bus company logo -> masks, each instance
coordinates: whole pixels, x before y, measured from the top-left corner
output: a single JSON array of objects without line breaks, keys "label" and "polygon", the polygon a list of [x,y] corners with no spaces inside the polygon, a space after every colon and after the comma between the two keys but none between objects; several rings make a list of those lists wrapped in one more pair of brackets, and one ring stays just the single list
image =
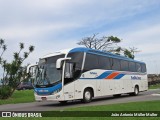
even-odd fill
[{"label": "bus company logo", "polygon": [[94,72],[90,72],[90,74],[92,74],[96,75],[98,73]]},{"label": "bus company logo", "polygon": [[134,80],[141,80],[141,77],[135,76],[131,76],[131,79]]},{"label": "bus company logo", "polygon": [[50,92],[47,90],[42,89],[40,90],[38,91],[40,92]]}]

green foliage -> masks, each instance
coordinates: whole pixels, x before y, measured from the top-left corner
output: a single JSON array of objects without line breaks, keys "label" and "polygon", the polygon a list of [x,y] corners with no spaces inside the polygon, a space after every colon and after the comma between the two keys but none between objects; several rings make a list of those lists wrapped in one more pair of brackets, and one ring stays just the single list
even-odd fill
[{"label": "green foliage", "polygon": [[124,50],[124,55],[127,57],[134,59],[135,56],[131,53],[132,52],[127,49]]},{"label": "green foliage", "polygon": [[122,40],[117,37],[111,36],[110,36],[106,38],[109,38],[107,40],[108,42],[112,41],[114,43],[120,43],[121,41]]},{"label": "green foliage", "polygon": [[10,96],[11,92],[11,87],[9,86],[2,86],[0,89],[0,99],[6,99]]},{"label": "green foliage", "polygon": [[21,81],[23,81],[27,76],[26,72],[26,68],[22,67],[22,63],[23,63],[25,59],[27,59],[31,52],[32,53],[34,50],[34,46],[31,45],[28,49],[28,52],[24,52],[23,55],[23,57],[20,56],[20,54],[24,48],[25,48],[24,43],[20,43],[19,46],[19,51],[14,53],[13,54],[13,60],[11,62],[7,62],[7,60],[4,60],[2,57],[3,53],[5,52],[7,48],[5,44],[5,41],[2,39],[0,39],[0,49],[2,49],[2,52],[0,58],[0,64],[3,70],[3,75],[2,82],[3,82],[2,86],[9,86],[11,88],[11,92],[8,97],[10,97],[13,93]]}]

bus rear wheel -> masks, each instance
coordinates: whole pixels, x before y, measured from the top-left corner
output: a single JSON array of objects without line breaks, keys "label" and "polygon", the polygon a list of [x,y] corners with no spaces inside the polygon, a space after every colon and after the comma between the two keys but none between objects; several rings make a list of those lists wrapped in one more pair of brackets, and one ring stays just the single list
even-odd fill
[{"label": "bus rear wheel", "polygon": [[92,101],[93,94],[91,89],[85,89],[83,95],[83,101],[84,103],[88,103]]},{"label": "bus rear wheel", "polygon": [[129,93],[131,94],[129,95],[136,96],[139,94],[139,87],[137,86],[135,86],[134,91],[133,93]]}]

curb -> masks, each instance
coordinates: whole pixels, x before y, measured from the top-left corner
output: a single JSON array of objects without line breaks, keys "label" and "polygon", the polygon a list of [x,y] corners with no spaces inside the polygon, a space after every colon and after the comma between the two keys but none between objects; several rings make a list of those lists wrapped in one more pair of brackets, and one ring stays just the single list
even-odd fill
[{"label": "curb", "polygon": [[154,96],[160,96],[160,94],[151,94]]}]

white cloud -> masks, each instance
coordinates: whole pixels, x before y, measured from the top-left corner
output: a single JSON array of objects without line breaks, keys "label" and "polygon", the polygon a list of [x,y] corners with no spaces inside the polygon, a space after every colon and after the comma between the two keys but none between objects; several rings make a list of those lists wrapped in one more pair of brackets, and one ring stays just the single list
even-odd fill
[{"label": "white cloud", "polygon": [[160,52],[159,46],[160,44],[159,38],[160,28],[160,24],[154,24],[156,25],[151,25],[141,29],[139,28],[140,29],[135,29],[135,31],[126,32],[123,36],[124,40],[123,39],[124,45],[130,46],[134,46],[142,50],[142,54],[145,54],[156,53]]},{"label": "white cloud", "polygon": [[[156,52],[160,52],[159,48],[159,37],[160,29],[159,18],[160,18],[158,10],[157,11],[153,10],[159,7],[160,2],[156,0],[148,0],[144,1],[140,0],[113,0],[100,0],[102,1],[94,0],[11,0],[0,0],[0,38],[5,38],[8,45],[8,53],[6,53],[6,57],[11,58],[10,54],[14,51],[18,51],[18,42],[25,42],[27,46],[31,44],[35,45],[36,48],[32,56],[26,62],[32,61],[33,62],[38,60],[38,57],[40,57],[44,54],[61,49],[68,48],[76,46],[76,41],[88,35],[92,35],[94,33],[101,33],[103,36],[106,32],[108,35],[114,35],[123,38],[123,42],[122,45],[127,46],[137,46],[143,52],[139,53],[143,57],[147,58],[147,54],[151,54]],[[145,17],[148,15],[153,15],[150,17]],[[154,43],[150,41],[153,39]],[[13,48],[10,51],[9,48]]]}]

